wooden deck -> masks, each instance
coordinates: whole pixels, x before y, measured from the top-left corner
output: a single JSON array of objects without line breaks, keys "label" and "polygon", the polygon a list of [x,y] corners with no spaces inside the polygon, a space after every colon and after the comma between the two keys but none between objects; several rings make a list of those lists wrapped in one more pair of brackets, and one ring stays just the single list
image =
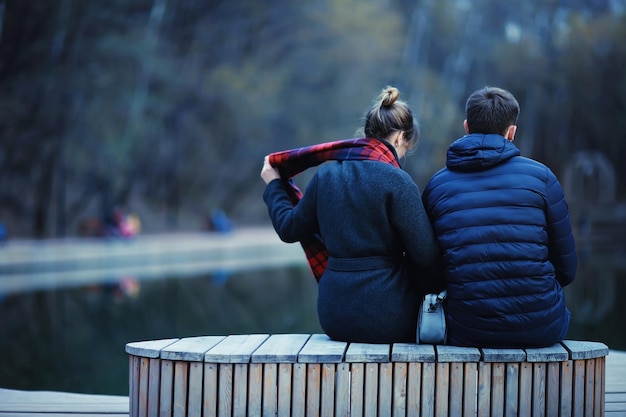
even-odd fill
[{"label": "wooden deck", "polygon": [[[0,389],[0,417],[12,416],[21,417],[47,417],[66,416],[70,413],[72,417],[91,416],[129,416],[129,399],[125,396],[96,395],[43,391],[22,391],[6,389]],[[606,367],[606,417],[626,416],[626,352],[612,350],[607,358]]]}]

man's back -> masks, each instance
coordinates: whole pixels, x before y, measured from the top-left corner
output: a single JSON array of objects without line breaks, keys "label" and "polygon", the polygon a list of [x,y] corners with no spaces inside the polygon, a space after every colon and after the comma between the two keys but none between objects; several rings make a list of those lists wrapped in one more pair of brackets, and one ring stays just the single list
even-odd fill
[{"label": "man's back", "polygon": [[564,338],[569,324],[569,313],[565,306],[562,287],[573,281],[576,268],[576,254],[567,208],[561,188],[553,173],[543,164],[519,156],[519,150],[501,135],[470,134],[453,143],[448,152],[447,167],[433,176],[423,193],[425,206],[442,249],[448,293],[447,307],[449,343],[456,345],[491,346],[537,346],[550,345]]}]

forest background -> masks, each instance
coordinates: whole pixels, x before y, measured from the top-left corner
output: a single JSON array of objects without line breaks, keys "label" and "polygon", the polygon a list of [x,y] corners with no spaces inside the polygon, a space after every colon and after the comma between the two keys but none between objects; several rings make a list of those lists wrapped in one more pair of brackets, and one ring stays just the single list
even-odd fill
[{"label": "forest background", "polygon": [[[622,163],[626,146],[626,0],[565,0],[527,1],[476,0],[314,0],[303,2],[287,0],[118,0],[96,1],[64,0],[0,0],[0,218],[10,237],[57,237],[77,235],[81,221],[101,218],[117,206],[139,215],[144,233],[205,228],[208,213],[222,208],[236,224],[270,224],[261,197],[264,185],[259,175],[264,155],[270,152],[355,136],[372,99],[387,85],[396,85],[419,119],[422,134],[417,152],[406,159],[404,166],[421,188],[444,163],[446,146],[462,135],[463,105],[469,93],[488,84],[504,87],[514,93],[522,106],[516,143],[524,155],[548,164],[559,177],[576,152],[583,150],[601,151],[616,169],[617,178],[626,178],[626,164]],[[617,196],[626,195],[626,183],[618,181]]]}]

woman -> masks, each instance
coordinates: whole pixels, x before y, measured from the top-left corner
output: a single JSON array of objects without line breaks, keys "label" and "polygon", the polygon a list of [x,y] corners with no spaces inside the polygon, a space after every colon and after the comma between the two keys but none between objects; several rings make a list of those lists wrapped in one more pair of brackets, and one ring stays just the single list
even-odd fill
[{"label": "woman", "polygon": [[[317,305],[320,324],[327,335],[335,340],[370,343],[415,342],[418,305],[428,284],[420,271],[434,263],[438,255],[438,248],[416,184],[408,174],[400,168],[399,161],[418,141],[418,130],[411,111],[405,102],[399,100],[399,91],[393,87],[386,87],[365,117],[365,138],[326,143],[266,156],[261,176],[267,185],[263,197],[276,232],[284,242],[302,242],[319,285]],[[289,180],[292,176],[309,167],[321,164],[329,159],[335,162],[322,165],[312,178],[302,196]]]}]

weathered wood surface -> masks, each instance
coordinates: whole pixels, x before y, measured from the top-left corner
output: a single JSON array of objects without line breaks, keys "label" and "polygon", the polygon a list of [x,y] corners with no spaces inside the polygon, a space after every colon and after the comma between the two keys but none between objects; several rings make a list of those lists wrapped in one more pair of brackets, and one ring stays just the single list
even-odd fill
[{"label": "weathered wood surface", "polygon": [[[169,367],[168,358],[186,376],[190,362],[179,363],[184,356],[190,361],[203,361],[212,373],[209,380],[204,379],[205,394],[203,402],[187,394],[191,384],[189,380],[171,383],[172,376],[160,377],[167,385],[165,390],[168,396],[173,390],[175,398],[160,398],[160,413],[170,413],[171,404],[183,403],[185,407],[202,407],[202,415],[237,415],[237,408],[251,415],[329,415],[398,416],[415,415],[418,411],[423,415],[505,416],[510,415],[603,415],[605,357],[610,350],[601,343],[572,341],[542,349],[485,349],[431,345],[345,343],[332,341],[325,335],[229,335],[213,346],[182,339],[162,348],[159,358]],[[131,416],[142,414],[134,412],[147,400],[141,396],[142,368],[131,365]],[[134,342],[126,351],[145,351],[142,342]],[[186,357],[180,349],[189,345],[194,354]],[[206,391],[212,383],[217,385],[216,391],[207,396]],[[237,347],[245,344],[244,355],[237,355]],[[180,410],[176,415],[183,415],[189,411],[185,408]],[[234,369],[231,362],[240,362]],[[217,374],[210,369],[217,366]]]},{"label": "weathered wood surface", "polygon": [[[86,416],[93,417],[100,416],[125,417],[129,415],[129,397],[123,396],[95,395],[45,391],[24,391],[0,388],[0,417],[14,416],[27,417],[50,417],[71,415],[75,417]],[[394,364],[394,377],[406,384],[405,389],[393,399],[393,415],[416,415],[416,392],[420,394],[423,375],[429,376],[429,371],[423,371],[423,367],[429,363],[434,366],[434,347],[427,345],[397,344],[391,351],[403,356],[392,357]],[[611,350],[606,359],[605,385],[606,389],[605,404],[605,416],[610,417],[626,416],[626,352]],[[307,405],[302,397],[300,401],[294,393],[305,392],[309,385],[303,376],[305,367],[319,367],[319,380],[321,384],[322,369],[320,364],[310,363],[299,363],[294,365],[293,410],[306,410],[302,413],[293,415],[315,415],[306,411]],[[346,383],[347,370],[340,370],[346,363],[339,363],[335,372],[336,389],[349,390]],[[519,372],[520,388],[528,377],[526,371],[520,367]],[[520,401],[520,415],[526,415],[524,406],[530,406],[529,401]],[[260,387],[260,379],[251,379],[251,391]],[[335,403],[335,411],[347,410],[347,403]],[[465,365],[470,366],[492,365],[493,363],[482,362]],[[249,399],[262,394],[256,391],[247,393]],[[480,389],[475,388],[465,380],[464,385],[465,389]],[[532,394],[520,392],[520,398],[530,398]],[[411,359],[424,363],[404,363]],[[407,375],[407,379],[402,379],[401,375]],[[422,410],[428,415],[428,409]],[[299,380],[299,387],[294,383]],[[262,364],[251,364],[258,366]]]}]

